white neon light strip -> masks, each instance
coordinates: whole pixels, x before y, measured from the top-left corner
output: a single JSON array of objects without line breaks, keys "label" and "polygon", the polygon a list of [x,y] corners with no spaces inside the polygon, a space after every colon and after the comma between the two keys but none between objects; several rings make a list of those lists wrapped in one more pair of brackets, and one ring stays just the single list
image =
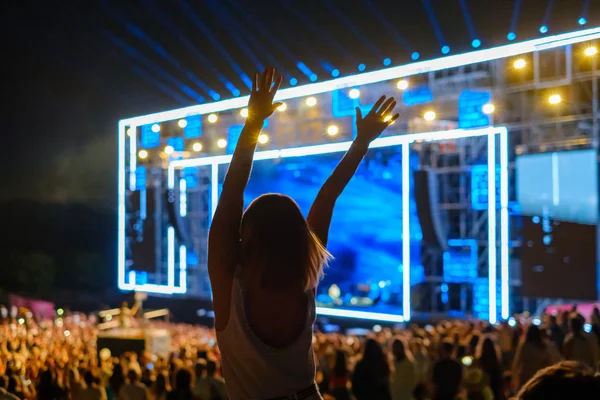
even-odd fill
[{"label": "white neon light strip", "polygon": [[187,288],[187,251],[186,246],[182,245],[179,249],[179,254],[180,276],[180,288],[181,288],[185,291]]},{"label": "white neon light strip", "polygon": [[559,164],[558,153],[554,152],[551,157],[552,161],[552,178],[553,200],[553,205],[558,206],[560,201],[559,170]]},{"label": "white neon light strip", "polygon": [[[470,130],[458,129],[454,130],[427,132],[391,136],[377,139],[372,142],[369,148],[378,148],[404,144],[416,141],[427,141],[446,140],[488,135],[490,128],[481,128]],[[255,160],[261,160],[292,157],[300,157],[310,155],[326,154],[347,151],[352,143],[350,140],[344,142],[332,143],[275,150],[265,151],[260,151],[255,153]],[[218,156],[213,156],[180,160],[174,160],[169,164],[168,173],[168,182],[175,181],[174,169],[179,168],[226,164],[230,163],[232,155],[220,155]],[[213,171],[213,178],[218,171]]]},{"label": "white neon light strip", "polygon": [[379,321],[394,322],[400,323],[405,322],[404,317],[400,315],[381,313],[370,312],[351,310],[338,309],[322,307],[316,307],[316,311],[318,315],[360,319],[369,320]]},{"label": "white neon light strip", "polygon": [[488,225],[488,263],[489,285],[489,320],[492,324],[496,322],[497,318],[497,294],[496,290],[497,283],[496,236],[496,185],[495,134],[491,131],[488,135]]},{"label": "white neon light strip", "polygon": [[169,190],[173,190],[175,186],[175,177],[172,165],[170,163],[168,167],[167,186]]},{"label": "white neon light strip", "polygon": [[187,192],[186,190],[187,188],[185,179],[180,179],[180,189],[180,216],[184,218],[187,214]]},{"label": "white neon light strip", "polygon": [[175,256],[174,251],[175,243],[174,245],[175,237],[175,233],[174,228],[170,226],[167,230],[167,241],[168,245],[167,256],[167,269],[168,287],[172,288],[174,287],[175,273]]},{"label": "white neon light strip", "polygon": [[402,145],[402,229],[403,233],[402,237],[403,255],[403,318],[407,321],[411,319],[410,270],[410,220],[410,145],[406,143]]},{"label": "white neon light strip", "polygon": [[508,133],[505,127],[499,135],[500,145],[500,214],[500,220],[501,228],[500,232],[501,266],[501,316],[503,320],[507,320],[510,315],[510,291],[509,252],[509,225],[508,202],[509,204],[508,187]]},{"label": "white neon light strip", "polygon": [[130,126],[128,131],[131,132],[130,137],[130,163],[129,167],[130,183],[130,190],[133,191],[136,189],[136,180],[137,158],[137,135],[135,126]]},{"label": "white neon light strip", "polygon": [[[600,38],[600,27],[540,38],[522,42],[433,59],[344,77],[336,79],[279,90],[274,100],[283,100],[314,95],[344,88],[358,86],[452,68],[530,53],[537,51],[550,49],[597,39]],[[203,104],[152,114],[127,119],[120,121],[126,124],[139,126],[182,118],[191,115],[205,114],[245,107],[248,102],[248,96],[244,96],[212,103]]]},{"label": "white neon light strip", "polygon": [[121,121],[119,124],[118,147],[118,161],[119,165],[118,172],[118,230],[117,234],[118,240],[118,258],[117,262],[118,268],[118,287],[122,290],[126,290],[125,273],[125,126]]},{"label": "white neon light strip", "polygon": [[133,270],[129,272],[129,283],[134,286],[136,285],[136,272]]}]

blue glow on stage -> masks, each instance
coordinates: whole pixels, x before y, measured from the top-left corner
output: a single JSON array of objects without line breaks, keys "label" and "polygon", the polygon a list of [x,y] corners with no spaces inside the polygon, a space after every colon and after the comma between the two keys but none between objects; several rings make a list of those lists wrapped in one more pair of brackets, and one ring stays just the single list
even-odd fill
[{"label": "blue glow on stage", "polygon": [[413,52],[411,55],[411,59],[414,61],[418,60],[420,58],[420,54],[417,52]]},{"label": "blue glow on stage", "polygon": [[546,25],[542,25],[539,29],[540,33],[544,34],[548,32],[548,27]]},{"label": "blue glow on stage", "polygon": [[516,38],[516,34],[513,32],[509,32],[507,35],[507,39],[510,41],[514,41]]},{"label": "blue glow on stage", "polygon": [[358,65],[358,71],[361,72],[365,71],[366,67],[366,65],[361,63],[361,64]]},{"label": "blue glow on stage", "polygon": [[[319,292],[321,302],[334,301],[327,297],[328,289],[335,284],[341,289],[341,301],[348,307],[352,307],[352,297],[367,297],[373,300],[381,296],[380,302],[400,313],[403,276],[403,236],[402,156],[401,145],[388,148],[370,150],[351,182],[337,201],[329,237],[328,248],[335,258],[331,263],[321,284]],[[245,206],[262,194],[273,192],[287,194],[297,202],[302,212],[306,215],[320,188],[340,160],[342,153],[313,155],[297,158],[266,160],[255,163],[245,194]],[[416,212],[416,206],[412,195],[409,206],[410,220],[409,232],[411,251],[411,263],[415,269],[420,263],[420,243],[422,235]],[[228,165],[220,165],[219,170],[219,182],[223,181]],[[418,159],[415,152],[410,161],[411,166],[417,166]]]},{"label": "blue glow on stage", "polygon": [[580,19],[579,17],[578,24],[581,25],[582,25],[582,26],[587,24],[587,22],[586,18],[582,17]]}]

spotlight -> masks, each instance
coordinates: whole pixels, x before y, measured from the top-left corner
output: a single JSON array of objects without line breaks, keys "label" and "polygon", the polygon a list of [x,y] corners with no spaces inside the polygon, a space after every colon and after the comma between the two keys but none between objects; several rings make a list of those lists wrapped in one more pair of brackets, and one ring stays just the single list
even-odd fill
[{"label": "spotlight", "polygon": [[512,41],[516,39],[516,34],[513,32],[509,32],[507,35],[507,39],[510,41]]},{"label": "spotlight", "polygon": [[193,151],[198,152],[202,151],[203,146],[202,145],[200,142],[195,142],[192,147]]},{"label": "spotlight", "polygon": [[157,133],[160,131],[160,125],[158,124],[153,124],[151,128],[152,132]]},{"label": "spotlight", "polygon": [[227,145],[227,141],[224,139],[219,139],[217,142],[217,146],[222,149],[223,147],[224,149]]},{"label": "spotlight", "polygon": [[433,111],[428,111],[424,113],[424,119],[427,121],[432,121],[436,119],[436,113]]},{"label": "spotlight", "polygon": [[148,156],[148,152],[145,150],[140,150],[138,153],[138,157],[141,159],[146,159]]},{"label": "spotlight", "polygon": [[480,47],[481,43],[482,42],[478,39],[474,39],[472,42],[472,47],[475,48],[476,48]]},{"label": "spotlight", "polygon": [[235,89],[232,93],[234,96],[234,97],[238,97],[242,94],[241,93],[239,89]]},{"label": "spotlight", "polygon": [[180,119],[178,122],[178,126],[183,129],[184,128],[187,126],[187,121],[184,119]]},{"label": "spotlight", "polygon": [[332,77],[338,77],[340,73],[341,72],[337,69],[333,69],[331,72]]},{"label": "spotlight", "polygon": [[383,61],[383,65],[386,66],[392,65],[391,64],[392,62],[390,58],[385,58]]},{"label": "spotlight", "polygon": [[358,71],[361,72],[365,71],[366,67],[366,65],[362,63],[358,65]]},{"label": "spotlight", "polygon": [[420,57],[420,53],[416,52],[413,52],[411,55],[411,59],[414,61],[418,60]]},{"label": "spotlight", "polygon": [[355,88],[349,91],[349,96],[351,99],[355,99],[359,98],[360,94],[360,90]]},{"label": "spotlight", "polygon": [[215,123],[217,122],[218,118],[217,114],[210,114],[208,117],[208,122],[211,123]]},{"label": "spotlight", "polygon": [[405,79],[403,79],[397,82],[397,88],[400,90],[405,90],[408,88],[409,84],[407,80]]},{"label": "spotlight", "polygon": [[450,47],[446,45],[442,47],[441,52],[444,54],[448,54],[450,51]]},{"label": "spotlight", "polygon": [[212,96],[212,98],[215,102],[216,101],[220,100],[220,95],[218,93],[214,93]]},{"label": "spotlight", "polygon": [[561,103],[562,99],[562,97],[558,94],[554,94],[550,96],[548,100],[550,104],[555,105]]},{"label": "spotlight", "polygon": [[539,32],[543,34],[547,33],[548,31],[548,27],[546,25],[542,25],[539,29]]},{"label": "spotlight", "polygon": [[266,144],[269,140],[269,138],[267,134],[261,133],[258,138],[258,143],[262,144]]},{"label": "spotlight", "polygon": [[495,105],[491,103],[487,103],[489,104],[485,104],[482,108],[483,113],[488,115],[494,113],[495,109]]},{"label": "spotlight", "polygon": [[299,81],[295,78],[291,78],[289,81],[291,86],[295,86],[298,82]]},{"label": "spotlight", "polygon": [[134,130],[132,128],[128,128],[130,129],[127,129],[127,136],[131,136],[133,134]]},{"label": "spotlight", "polygon": [[317,75],[313,73],[314,74],[311,74],[309,78],[311,82],[316,82],[318,78],[318,76]]},{"label": "spotlight", "polygon": [[589,46],[591,47],[586,48],[584,53],[585,53],[586,56],[592,56],[597,54],[598,52],[597,48],[593,46]]},{"label": "spotlight", "polygon": [[333,136],[335,136],[339,131],[338,127],[334,125],[330,125],[327,129],[327,131],[328,135]]},{"label": "spotlight", "polygon": [[316,105],[317,103],[317,99],[314,97],[308,97],[306,100],[306,105],[310,107],[312,107]]},{"label": "spotlight", "polygon": [[282,103],[277,109],[278,111],[282,112],[286,110],[287,108],[287,107],[286,103]]},{"label": "spotlight", "polygon": [[578,24],[581,25],[586,25],[587,23],[587,22],[586,18],[582,17],[580,19],[579,17]]},{"label": "spotlight", "polygon": [[241,117],[246,118],[248,117],[248,109],[246,108],[244,108],[240,110],[240,113]]},{"label": "spotlight", "polygon": [[164,150],[164,152],[168,155],[172,154],[174,152],[174,148],[172,146],[168,145],[167,145]]},{"label": "spotlight", "polygon": [[516,69],[521,69],[525,68],[526,64],[527,64],[525,60],[523,59],[518,59],[514,61],[513,66]]}]

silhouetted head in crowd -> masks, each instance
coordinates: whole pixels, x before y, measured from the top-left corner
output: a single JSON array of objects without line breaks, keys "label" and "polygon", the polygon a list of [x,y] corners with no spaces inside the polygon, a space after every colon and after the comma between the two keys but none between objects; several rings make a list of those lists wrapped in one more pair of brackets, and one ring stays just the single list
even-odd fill
[{"label": "silhouetted head in crowd", "polygon": [[528,329],[526,334],[525,341],[527,343],[535,346],[540,348],[544,348],[545,346],[541,332],[540,328],[539,327],[535,325],[531,325]]},{"label": "silhouetted head in crowd", "polygon": [[381,345],[374,339],[368,339],[365,344],[363,356],[361,361],[365,369],[369,369],[383,378],[388,378],[390,374],[390,371],[388,363],[387,358],[383,350]]},{"label": "silhouetted head in crowd", "polygon": [[206,369],[206,361],[203,359],[199,359],[196,363],[194,369],[196,379],[202,378]]},{"label": "silhouetted head in crowd", "polygon": [[582,335],[583,333],[583,328],[584,324],[581,320],[581,319],[575,316],[569,320],[569,328],[571,332],[575,335]]},{"label": "silhouetted head in crowd", "polygon": [[516,400],[558,400],[571,399],[578,400],[599,398],[600,390],[600,377],[594,375],[593,371],[586,366],[580,363],[571,361],[564,361],[555,365],[546,368],[539,371],[530,381],[526,383],[517,395]]},{"label": "silhouetted head in crowd", "polygon": [[129,382],[130,383],[132,384],[137,382],[140,378],[136,371],[132,369],[130,369],[127,373],[127,378]]},{"label": "silhouetted head in crowd", "polygon": [[410,354],[409,354],[405,344],[401,339],[395,339],[392,345],[392,350],[393,356],[395,361],[399,362],[410,358]]},{"label": "silhouetted head in crowd", "polygon": [[440,357],[440,358],[445,359],[453,358],[452,357],[454,350],[454,346],[450,341],[444,340],[440,345],[439,351]]},{"label": "silhouetted head in crowd", "polygon": [[335,355],[335,362],[333,370],[333,374],[337,377],[346,377],[350,375],[348,368],[347,353],[342,350],[336,350]]},{"label": "silhouetted head in crowd", "polygon": [[192,378],[191,374],[187,369],[183,368],[183,369],[178,370],[175,376],[175,390],[178,391],[185,391],[190,389],[191,387]]},{"label": "silhouetted head in crowd", "polygon": [[217,369],[217,364],[216,362],[212,360],[208,360],[206,364],[206,371],[207,377],[214,377],[216,373]]},{"label": "silhouetted head in crowd", "polygon": [[254,200],[248,207],[243,215],[241,226],[241,279],[245,285],[267,290],[275,290],[300,289],[305,290],[314,289],[322,276],[324,268],[331,256],[312,232],[295,201],[289,197],[281,194],[265,194]]}]

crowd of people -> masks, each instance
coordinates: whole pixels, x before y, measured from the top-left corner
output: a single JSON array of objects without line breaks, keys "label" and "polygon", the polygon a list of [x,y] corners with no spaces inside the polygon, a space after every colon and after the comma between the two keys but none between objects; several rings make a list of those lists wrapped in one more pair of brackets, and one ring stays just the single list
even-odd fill
[{"label": "crowd of people", "polygon": [[[600,379],[593,375],[599,364],[600,314],[596,311],[588,322],[581,315],[571,312],[556,316],[548,315],[540,320],[522,317],[497,325],[479,321],[448,321],[434,325],[376,329],[356,334],[315,331],[313,343],[317,371],[316,378],[319,390],[326,399],[344,400],[383,399],[401,400],[442,399],[508,399],[520,390],[527,390],[527,382],[540,381],[540,371],[555,380],[550,386],[554,392],[568,389],[573,395],[563,397],[519,397],[525,400],[542,398],[593,398],[600,393]],[[99,333],[95,317],[76,313],[43,320],[24,312],[16,318],[6,318],[0,327],[0,399],[117,399],[122,400],[165,399],[188,399],[207,400],[228,399],[227,389],[221,374],[221,357],[214,330],[199,326],[159,323],[160,328],[169,330],[172,338],[170,355],[125,353],[116,358],[106,349],[97,349],[96,342]],[[576,395],[578,388],[582,390],[596,390],[595,395],[580,397]],[[560,380],[566,376],[571,377],[573,382],[561,386]],[[584,331],[584,323],[587,329],[592,326],[590,334]]]}]

